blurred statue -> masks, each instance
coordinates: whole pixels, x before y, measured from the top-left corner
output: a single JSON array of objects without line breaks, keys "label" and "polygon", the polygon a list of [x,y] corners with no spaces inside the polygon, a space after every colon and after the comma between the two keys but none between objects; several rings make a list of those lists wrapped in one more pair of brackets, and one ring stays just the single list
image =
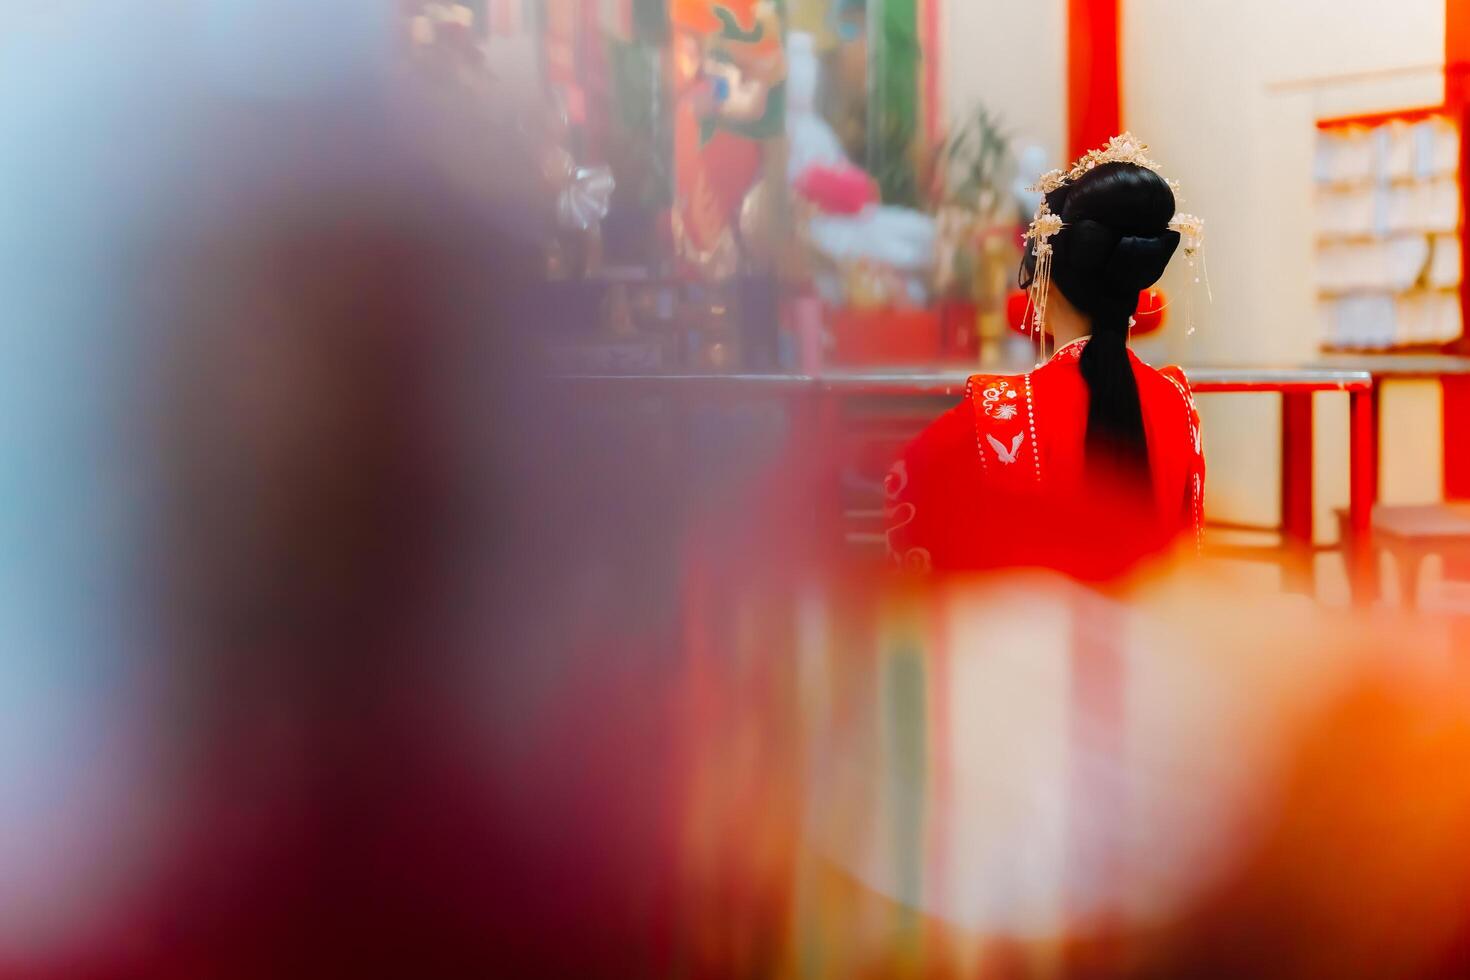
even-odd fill
[{"label": "blurred statue", "polygon": [[724,0],[678,0],[669,8],[673,29],[675,177],[676,198],[672,216],[672,232],[684,261],[705,279],[724,280],[737,273],[740,264],[739,221],[746,199],[761,178],[767,142],[782,135],[785,120],[787,63],[782,44],[780,15],[771,0]]},{"label": "blurred statue", "polygon": [[[798,194],[816,206],[818,213],[810,218],[808,234],[814,249],[835,263],[858,267],[885,266],[901,274],[901,278],[913,277],[933,264],[936,223],[932,217],[911,209],[881,205],[872,178],[848,159],[837,133],[816,109],[820,70],[812,35],[794,32],[788,39],[788,181]],[[922,286],[913,291],[905,285],[906,299],[922,299]]]}]

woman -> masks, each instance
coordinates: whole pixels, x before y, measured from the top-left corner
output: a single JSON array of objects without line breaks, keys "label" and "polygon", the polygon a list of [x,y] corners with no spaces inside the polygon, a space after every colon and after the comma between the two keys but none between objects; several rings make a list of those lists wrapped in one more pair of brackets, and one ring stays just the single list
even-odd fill
[{"label": "woman", "polygon": [[1055,339],[1058,349],[1048,363],[1027,375],[977,375],[970,379],[964,401],[936,421],[910,445],[887,479],[890,552],[901,566],[922,570],[1038,566],[1056,569],[1087,579],[1112,578],[1186,534],[1197,541],[1202,519],[1203,464],[1197,415],[1184,374],[1177,368],[1152,369],[1128,350],[1128,335],[1140,291],[1157,282],[1185,233],[1192,249],[1200,232],[1197,218],[1176,214],[1174,193],[1141,144],[1125,133],[1066,172],[1056,171],[1042,179],[1043,202],[1031,227],[1021,284],[1031,289],[1036,326]]}]

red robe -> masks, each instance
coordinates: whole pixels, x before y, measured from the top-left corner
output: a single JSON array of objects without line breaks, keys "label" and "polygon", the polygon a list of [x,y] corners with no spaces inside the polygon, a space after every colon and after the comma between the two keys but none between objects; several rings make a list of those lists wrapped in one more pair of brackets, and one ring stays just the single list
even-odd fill
[{"label": "red robe", "polygon": [[976,375],[969,380],[965,400],[939,418],[908,446],[886,480],[889,552],[899,566],[919,570],[966,570],[1025,566],[1049,568],[1092,581],[1115,577],[1187,534],[1197,546],[1202,525],[1203,462],[1198,415],[1185,375],[1177,366],[1155,370],[1129,352],[1139,393],[1149,453],[1152,486],[1110,484],[1086,469],[1084,452],[1089,394],[1078,363],[1086,339],[1061,348],[1045,366],[1025,375]]}]

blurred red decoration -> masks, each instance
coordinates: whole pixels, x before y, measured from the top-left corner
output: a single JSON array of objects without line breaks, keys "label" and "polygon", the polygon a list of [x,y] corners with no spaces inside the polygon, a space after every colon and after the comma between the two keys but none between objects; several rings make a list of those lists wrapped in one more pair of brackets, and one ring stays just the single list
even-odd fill
[{"label": "blurred red decoration", "polygon": [[875,182],[865,171],[855,167],[832,167],[813,165],[802,172],[793,184],[797,192],[827,214],[855,214],[861,212],[867,205],[878,202],[878,191]]},{"label": "blurred red decoration", "polygon": [[1028,311],[1028,304],[1029,295],[1028,291],[1017,288],[1012,290],[1007,296],[1006,305],[1006,320],[1012,329],[1023,335],[1027,334],[1026,320]]},{"label": "blurred red decoration", "polygon": [[944,354],[943,315],[939,308],[907,309],[888,308],[871,310],[841,308],[827,310],[828,325],[832,342],[826,358],[831,364],[846,366],[885,364],[928,365],[939,362]]},{"label": "blurred red decoration", "polygon": [[1131,333],[1134,338],[1148,335],[1161,329],[1165,323],[1165,309],[1168,301],[1162,289],[1155,288],[1141,291],[1139,305],[1135,315],[1135,321]]},{"label": "blurred red decoration", "polygon": [[[1163,289],[1153,288],[1141,292],[1131,335],[1136,338],[1156,332],[1163,327],[1166,321],[1165,311],[1168,301]],[[1023,335],[1027,335],[1026,320],[1029,294],[1024,290],[1014,289],[1008,295],[1006,303],[1006,320],[1012,329]]]}]

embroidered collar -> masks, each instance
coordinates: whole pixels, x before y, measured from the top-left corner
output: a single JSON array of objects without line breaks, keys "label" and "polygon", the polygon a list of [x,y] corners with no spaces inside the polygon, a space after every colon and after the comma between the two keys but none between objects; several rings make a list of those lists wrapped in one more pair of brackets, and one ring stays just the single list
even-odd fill
[{"label": "embroidered collar", "polygon": [[[1092,335],[1088,335],[1077,339],[1058,349],[1047,362],[1048,364],[1065,360],[1078,360]],[[1139,358],[1130,344],[1127,348],[1130,359],[1148,367],[1148,363]]]},{"label": "embroidered collar", "polygon": [[1071,342],[1055,351],[1050,361],[1055,361],[1065,359],[1075,359],[1080,358],[1083,349],[1090,339],[1090,335],[1086,335]]}]

